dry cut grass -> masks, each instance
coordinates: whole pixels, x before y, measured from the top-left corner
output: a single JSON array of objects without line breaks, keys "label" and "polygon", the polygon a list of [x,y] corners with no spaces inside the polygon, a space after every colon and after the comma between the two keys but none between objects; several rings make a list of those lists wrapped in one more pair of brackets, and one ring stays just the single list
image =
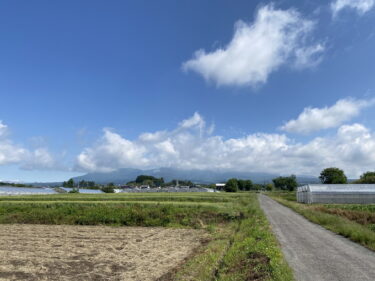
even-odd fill
[{"label": "dry cut grass", "polygon": [[0,280],[130,280],[155,280],[178,265],[198,247],[207,236],[202,230],[131,227],[86,226],[46,225],[13,225],[0,225]]}]

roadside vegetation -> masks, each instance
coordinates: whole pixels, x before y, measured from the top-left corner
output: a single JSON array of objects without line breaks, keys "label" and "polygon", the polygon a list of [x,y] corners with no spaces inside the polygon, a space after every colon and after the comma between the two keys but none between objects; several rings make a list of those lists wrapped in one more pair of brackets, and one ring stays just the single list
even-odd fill
[{"label": "roadside vegetation", "polygon": [[328,229],[368,248],[375,251],[375,204],[367,205],[345,204],[303,204],[295,202],[295,192],[274,192],[267,194],[272,198],[302,215],[312,222],[319,224]]},{"label": "roadside vegetation", "polygon": [[64,224],[79,225],[143,226],[177,227],[203,229],[210,233],[210,237],[186,262],[164,276],[159,280],[284,280],[293,280],[292,272],[284,260],[276,240],[260,207],[255,193],[244,192],[240,193],[218,193],[134,194],[68,194],[0,197],[0,223]]}]

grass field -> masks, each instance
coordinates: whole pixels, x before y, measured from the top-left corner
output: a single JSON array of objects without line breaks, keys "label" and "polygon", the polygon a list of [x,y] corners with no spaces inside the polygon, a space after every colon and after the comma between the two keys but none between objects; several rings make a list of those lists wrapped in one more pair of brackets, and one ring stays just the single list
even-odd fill
[{"label": "grass field", "polygon": [[294,210],[313,222],[319,224],[332,231],[348,238],[370,249],[375,250],[375,205],[341,204],[303,204],[295,202],[295,192],[273,192],[270,196],[282,204]]},{"label": "grass field", "polygon": [[278,280],[282,281],[293,280],[292,272],[284,260],[275,238],[263,213],[260,209],[256,195],[252,193],[239,193],[235,194],[221,193],[187,193],[145,194],[71,194],[24,196],[0,197],[0,223],[7,224],[91,225],[126,226],[138,226],[200,229],[209,233],[209,238],[204,245],[195,251],[187,261],[162,276],[158,280]]}]

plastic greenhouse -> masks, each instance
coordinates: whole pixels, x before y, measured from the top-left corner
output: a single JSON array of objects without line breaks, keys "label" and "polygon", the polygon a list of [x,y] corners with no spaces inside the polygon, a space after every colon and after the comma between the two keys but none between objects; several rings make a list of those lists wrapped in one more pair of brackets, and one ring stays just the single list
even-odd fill
[{"label": "plastic greenhouse", "polygon": [[301,203],[309,203],[307,204],[315,203],[338,204],[375,204],[375,184],[311,184],[298,187],[297,192],[297,201]]}]

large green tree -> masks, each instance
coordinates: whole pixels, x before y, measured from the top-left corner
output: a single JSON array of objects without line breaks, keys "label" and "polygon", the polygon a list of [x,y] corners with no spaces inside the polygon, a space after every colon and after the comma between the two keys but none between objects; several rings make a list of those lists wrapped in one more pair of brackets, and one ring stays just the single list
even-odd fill
[{"label": "large green tree", "polygon": [[239,190],[246,191],[248,191],[252,189],[253,188],[253,184],[251,180],[237,180]]},{"label": "large green tree", "polygon": [[294,175],[292,175],[288,177],[281,177],[275,178],[272,180],[274,184],[275,188],[283,190],[287,190],[292,191],[296,189],[298,184],[297,183],[296,176]]},{"label": "large green tree", "polygon": [[226,183],[225,188],[224,186],[224,191],[229,192],[237,192],[238,190],[238,183],[237,179],[233,178],[231,179],[229,179]]},{"label": "large green tree", "polygon": [[375,172],[367,172],[361,175],[359,180],[357,181],[358,183],[367,184],[375,184]]},{"label": "large green tree", "polygon": [[322,171],[319,178],[320,178],[321,182],[325,184],[346,184],[347,182],[347,178],[343,170],[339,169],[340,168],[330,167],[332,168],[327,168]]}]

